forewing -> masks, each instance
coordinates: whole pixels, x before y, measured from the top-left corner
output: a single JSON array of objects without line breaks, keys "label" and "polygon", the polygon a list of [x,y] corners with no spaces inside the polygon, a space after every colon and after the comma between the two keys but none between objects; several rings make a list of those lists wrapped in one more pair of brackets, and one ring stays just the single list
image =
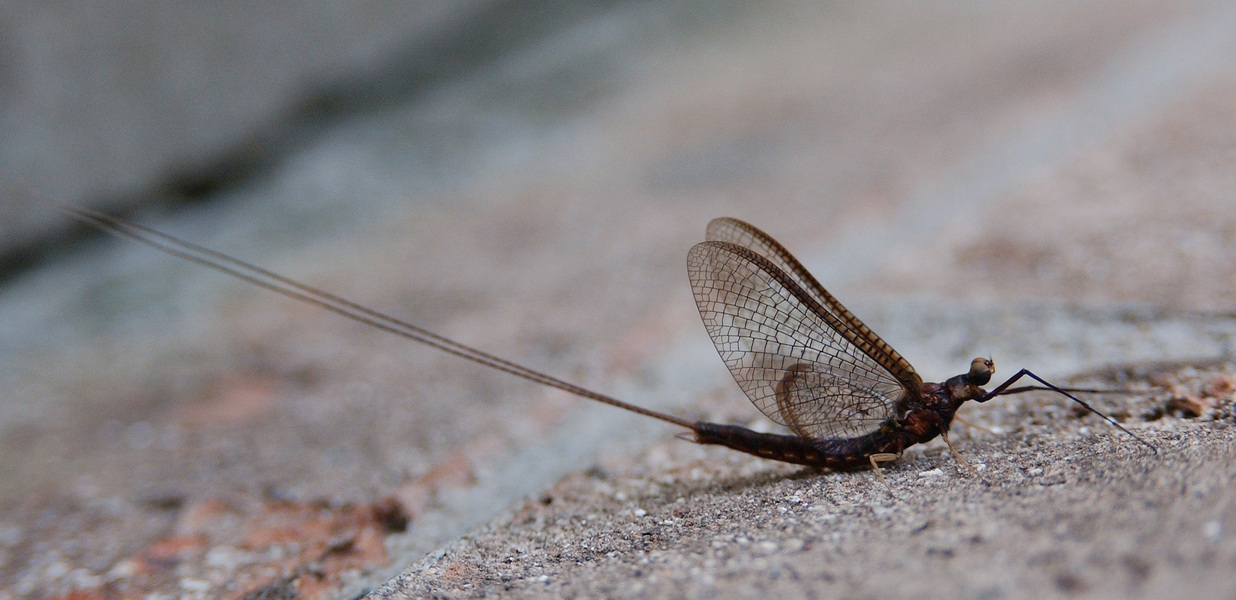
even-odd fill
[{"label": "forewing", "polygon": [[848,327],[803,290],[799,284],[768,259],[743,246],[726,242],[711,241],[698,244],[689,251],[688,269],[694,295],[706,329],[738,385],[761,412],[801,436],[812,438],[848,438],[870,433],[895,414],[897,402],[906,395],[906,387],[894,375],[838,329]]},{"label": "forewing", "polygon": [[910,364],[905,359],[832,296],[789,251],[765,232],[741,220],[722,216],[709,222],[706,233],[706,240],[728,242],[750,249],[765,258],[787,275],[818,303],[864,339],[870,340],[872,348],[878,360],[906,385],[916,387],[921,385],[921,379]]}]

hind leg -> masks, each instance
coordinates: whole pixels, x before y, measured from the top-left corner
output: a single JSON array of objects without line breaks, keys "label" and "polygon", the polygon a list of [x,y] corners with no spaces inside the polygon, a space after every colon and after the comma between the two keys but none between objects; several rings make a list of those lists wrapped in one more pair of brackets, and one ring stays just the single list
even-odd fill
[{"label": "hind leg", "polygon": [[889,462],[897,459],[901,455],[890,453],[877,453],[869,456],[869,459],[874,470],[878,477],[888,490],[891,496],[893,494],[893,490],[890,485],[884,477],[879,467],[878,463],[883,462]]}]

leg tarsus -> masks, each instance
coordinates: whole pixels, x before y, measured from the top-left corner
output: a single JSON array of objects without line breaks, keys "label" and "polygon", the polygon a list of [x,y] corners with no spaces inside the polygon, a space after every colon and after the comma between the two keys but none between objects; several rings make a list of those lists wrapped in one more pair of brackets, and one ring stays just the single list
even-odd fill
[{"label": "leg tarsus", "polygon": [[947,433],[942,432],[941,436],[957,461],[964,466],[975,476],[981,478],[980,474],[969,462],[964,459],[958,451],[954,448],[949,439]]},{"label": "leg tarsus", "polygon": [[877,453],[869,456],[869,459],[876,474],[888,490],[891,496],[894,496],[892,488],[883,475],[878,465],[879,462],[889,462],[897,459],[901,455],[890,453]]}]

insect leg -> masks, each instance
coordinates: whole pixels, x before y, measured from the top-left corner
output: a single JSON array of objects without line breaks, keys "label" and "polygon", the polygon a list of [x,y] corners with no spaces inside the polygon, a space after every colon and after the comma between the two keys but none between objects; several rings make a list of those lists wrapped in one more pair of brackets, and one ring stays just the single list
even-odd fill
[{"label": "insect leg", "polygon": [[892,496],[894,491],[891,486],[884,477],[878,465],[879,462],[888,462],[896,460],[901,455],[890,453],[876,453],[868,457],[873,468],[876,474]]},{"label": "insect leg", "polygon": [[1043,385],[1047,390],[1056,392],[1068,398],[1109,423],[1118,429],[1134,438],[1157,454],[1157,448],[1145,440],[1128,430],[1112,418],[1095,409],[1085,402],[1074,396],[1064,389],[1048,382],[1028,370],[1023,368],[1006,381],[981,398],[975,400],[980,403],[985,402],[999,395],[1024,391],[1021,387],[1010,390],[1010,386],[1024,376],[1028,376]]},{"label": "insect leg", "polygon": [[957,461],[964,466],[975,476],[981,478],[981,476],[977,470],[956,451],[948,437],[947,432],[941,432],[941,437],[948,447]]},{"label": "insect leg", "polygon": [[[1101,394],[1129,394],[1130,392],[1126,390],[1110,389],[1082,388],[1058,387],[1057,389],[1067,392],[1072,393]],[[1042,386],[1031,385],[1005,389],[1000,395],[1007,395],[1035,391],[1053,391],[1053,388]]]},{"label": "insect leg", "polygon": [[961,423],[971,428],[980,430],[989,434],[998,435],[990,429],[985,427],[969,421],[963,418],[958,415],[954,415],[953,420]]}]

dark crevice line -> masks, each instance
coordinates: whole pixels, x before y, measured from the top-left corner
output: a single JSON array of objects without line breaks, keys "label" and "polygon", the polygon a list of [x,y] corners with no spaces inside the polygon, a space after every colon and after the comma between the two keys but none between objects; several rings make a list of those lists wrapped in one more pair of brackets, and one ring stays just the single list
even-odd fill
[{"label": "dark crevice line", "polygon": [[412,100],[448,81],[476,71],[505,55],[531,45],[553,33],[626,3],[631,0],[599,0],[590,2],[506,0],[492,3],[456,28],[445,30],[429,38],[411,41],[395,52],[377,68],[348,76],[309,90],[277,119],[247,136],[230,149],[197,168],[184,168],[168,176],[157,188],[160,194],[184,202],[194,202],[238,186],[272,169],[315,139],[325,130],[342,120],[387,109]]},{"label": "dark crevice line", "polygon": [[[123,196],[80,201],[87,206],[104,206],[116,216],[129,217],[142,207],[154,205],[173,207],[206,204],[224,192],[241,187],[269,173],[345,119],[366,115],[409,102],[450,80],[465,76],[558,31],[638,0],[602,0],[582,1],[560,0],[501,0],[487,4],[454,27],[406,42],[377,67],[328,82],[310,89],[267,123],[252,130],[226,150],[195,163],[179,166],[145,190]],[[53,229],[27,243],[15,245],[0,252],[0,285],[58,255],[103,234],[92,227],[75,224]],[[36,193],[9,186],[5,192],[19,197]]]}]

